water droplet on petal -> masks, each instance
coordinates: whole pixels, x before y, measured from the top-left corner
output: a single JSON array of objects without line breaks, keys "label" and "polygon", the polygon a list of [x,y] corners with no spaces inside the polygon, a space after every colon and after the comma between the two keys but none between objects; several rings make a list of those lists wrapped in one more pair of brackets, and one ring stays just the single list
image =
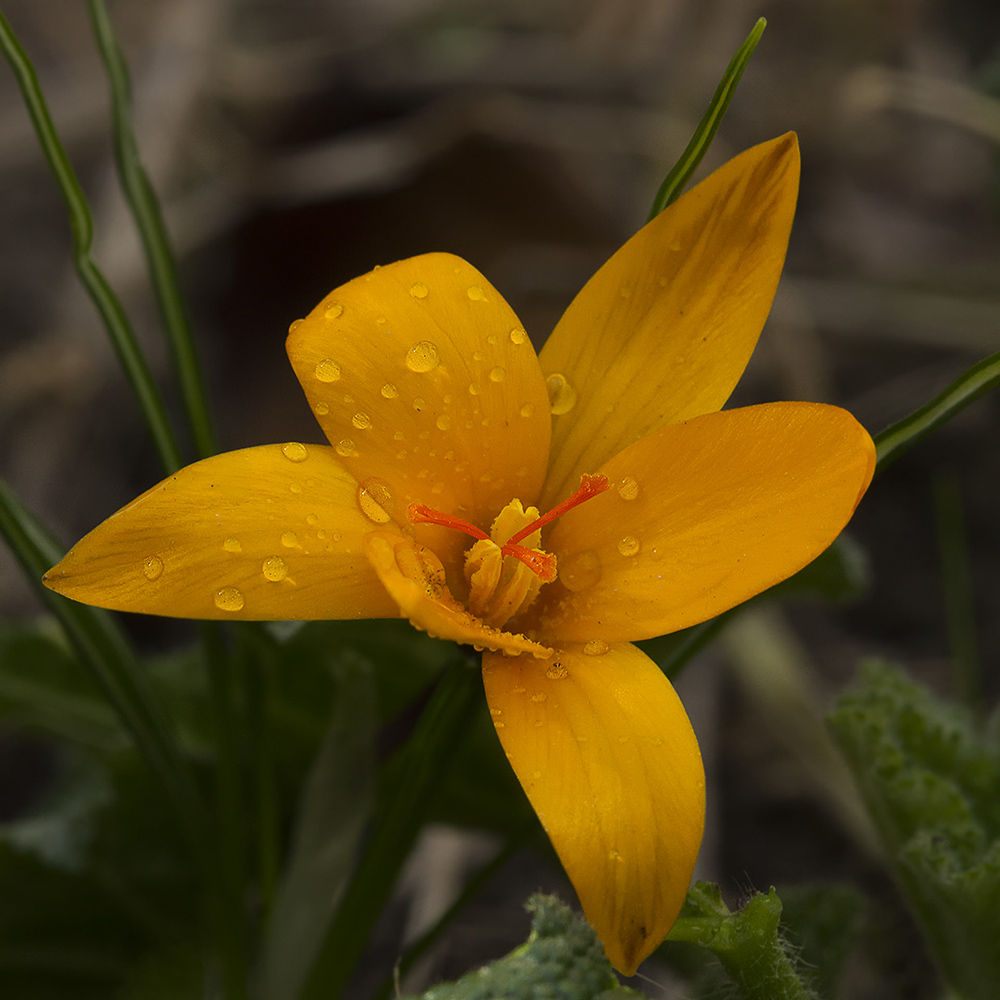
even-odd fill
[{"label": "water droplet on petal", "polygon": [[547,697],[545,693],[541,692],[537,692],[531,696],[531,700],[536,703],[540,703],[546,701]]},{"label": "water droplet on petal", "polygon": [[412,404],[415,411],[419,412],[423,410],[426,405],[426,400],[420,397],[414,399]]},{"label": "water droplet on petal", "polygon": [[525,418],[529,418],[533,415],[535,408],[533,404],[529,403],[525,403],[520,409],[520,413],[521,417]]},{"label": "water droplet on petal", "polygon": [[619,495],[623,500],[630,501],[636,499],[639,493],[639,488],[637,480],[633,476],[626,475],[620,479],[617,485],[617,491]]},{"label": "water droplet on petal", "polygon": [[468,389],[469,393],[475,396],[480,394],[482,390],[481,386],[478,382],[474,382],[469,385]]},{"label": "water droplet on petal", "polygon": [[292,334],[302,323],[304,321],[300,318],[293,321],[290,325],[288,329],[288,335]]},{"label": "water droplet on petal", "polygon": [[314,371],[315,377],[320,381],[326,383],[331,383],[339,380],[341,376],[341,369],[339,364],[331,359],[327,358],[322,360],[316,364]]},{"label": "water droplet on petal", "polygon": [[395,500],[387,484],[377,478],[373,477],[365,480],[359,485],[357,496],[359,506],[365,516],[370,520],[376,523],[383,524],[391,521],[395,508]]},{"label": "water droplet on petal", "polygon": [[422,341],[412,346],[407,353],[405,361],[407,368],[416,373],[424,373],[430,371],[439,364],[439,354],[436,345],[428,341]]},{"label": "water droplet on petal", "polygon": [[241,544],[238,538],[234,536],[230,536],[225,539],[223,546],[226,551],[232,553],[239,553],[243,550]]},{"label": "water droplet on petal", "polygon": [[563,666],[561,662],[556,661],[547,668],[546,675],[549,679],[556,680],[563,679],[568,676],[568,670]]},{"label": "water droplet on petal", "polygon": [[452,425],[451,417],[447,415],[440,415],[436,421],[436,425],[439,430],[446,431],[450,429]]},{"label": "water droplet on petal", "polygon": [[163,561],[157,556],[153,555],[145,559],[143,563],[142,570],[145,577],[150,580],[155,580],[162,574],[164,567]]},{"label": "water droplet on petal", "polygon": [[624,556],[628,557],[636,555],[640,548],[640,543],[634,536],[626,535],[618,542],[618,550]]},{"label": "water droplet on petal", "polygon": [[428,293],[428,287],[422,282],[416,282],[411,285],[409,290],[411,295],[415,298],[422,299],[427,297]]},{"label": "water droplet on petal", "polygon": [[288,571],[287,566],[283,559],[277,556],[272,556],[265,560],[262,567],[262,573],[267,580],[273,582],[278,582],[286,578]]},{"label": "water droplet on petal", "polygon": [[295,463],[303,462],[307,457],[308,452],[306,446],[298,442],[289,442],[282,446],[282,454],[289,460]]},{"label": "water droplet on petal", "polygon": [[485,293],[482,287],[478,285],[473,285],[468,287],[467,294],[470,300],[477,301],[482,301],[485,297]]},{"label": "water droplet on petal", "polygon": [[602,572],[601,564],[597,553],[591,550],[587,550],[575,553],[560,560],[558,564],[558,578],[569,591],[579,592],[594,586],[600,579]]},{"label": "water droplet on petal", "polygon": [[514,345],[522,345],[527,339],[527,334],[522,328],[513,328],[510,332],[510,339]]},{"label": "water droplet on petal", "polygon": [[492,369],[489,374],[489,377],[492,382],[498,383],[503,381],[506,373],[504,367],[497,366]]},{"label": "water droplet on petal", "polygon": [[365,430],[371,428],[371,419],[366,413],[358,412],[353,416],[352,421],[354,427],[360,430]]},{"label": "water droplet on petal", "polygon": [[320,402],[315,405],[314,409],[315,413],[319,416],[326,416],[329,412],[329,405],[325,402]]},{"label": "water droplet on petal", "polygon": [[486,358],[483,352],[476,350],[473,354],[473,361],[481,362]]},{"label": "water droplet on petal", "polygon": [[291,548],[295,548],[299,546],[297,534],[293,531],[285,531],[281,537],[281,542],[284,547]]},{"label": "water droplet on petal", "polygon": [[311,526],[315,526],[318,522],[318,516],[314,513],[309,513],[306,518],[306,522]]},{"label": "water droplet on petal", "polygon": [[566,379],[564,375],[556,373],[547,377],[546,382],[548,390],[552,415],[558,416],[569,412],[575,406],[577,399],[577,391]]},{"label": "water droplet on petal", "polygon": [[302,490],[302,486],[298,483],[291,483],[289,486],[290,492],[293,494],[301,494]]},{"label": "water droplet on petal", "polygon": [[245,602],[244,596],[240,590],[234,587],[224,587],[216,591],[214,598],[214,603],[220,610],[234,612],[241,610],[244,606]]},{"label": "water droplet on petal", "polygon": [[356,455],[356,446],[353,440],[349,439],[340,440],[335,447],[336,453],[342,457],[351,457]]},{"label": "water droplet on petal", "polygon": [[669,243],[669,249],[675,252],[679,252],[682,248],[681,244],[678,240],[674,240]]},{"label": "water droplet on petal", "polygon": [[386,399],[393,399],[398,397],[399,393],[398,389],[393,383],[386,383],[381,390],[381,395]]},{"label": "water droplet on petal", "polygon": [[595,639],[587,642],[583,649],[584,654],[591,656],[599,656],[608,652],[610,647],[607,643],[600,639]]},{"label": "water droplet on petal", "polygon": [[344,308],[342,304],[336,301],[329,303],[324,313],[326,319],[330,320],[338,318],[343,314]]}]

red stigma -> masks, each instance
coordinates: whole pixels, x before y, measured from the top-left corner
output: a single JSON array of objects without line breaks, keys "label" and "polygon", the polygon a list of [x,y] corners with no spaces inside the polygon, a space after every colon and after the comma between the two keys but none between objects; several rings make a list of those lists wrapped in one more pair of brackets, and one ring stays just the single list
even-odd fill
[{"label": "red stigma", "polygon": [[[593,475],[583,474],[580,487],[569,497],[515,533],[501,548],[501,555],[515,557],[547,584],[556,580],[556,559],[552,554],[518,544],[525,538],[575,507],[606,491],[610,485],[608,478],[602,474]],[[488,534],[470,522],[456,516],[441,512],[422,504],[414,503],[407,508],[407,517],[411,523],[430,523],[460,531],[474,538],[482,540],[491,538]]]}]

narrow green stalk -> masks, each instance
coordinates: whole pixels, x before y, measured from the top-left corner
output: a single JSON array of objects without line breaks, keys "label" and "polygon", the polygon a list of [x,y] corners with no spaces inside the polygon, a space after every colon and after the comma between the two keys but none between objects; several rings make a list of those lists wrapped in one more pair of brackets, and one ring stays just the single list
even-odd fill
[{"label": "narrow green stalk", "polygon": [[435,788],[440,786],[450,760],[454,759],[470,719],[474,716],[474,702],[482,694],[477,674],[464,659],[445,671],[422,714],[415,731],[404,750],[400,768],[385,799],[385,806],[375,821],[369,846],[346,890],[298,1000],[331,1000],[340,996],[363,953],[371,933],[416,838]]},{"label": "narrow green stalk", "polygon": [[969,368],[941,393],[921,408],[882,431],[874,437],[877,453],[877,470],[881,470],[915,444],[981,396],[1000,384],[1000,352],[996,352]]},{"label": "narrow green stalk", "polygon": [[157,298],[178,378],[192,436],[198,456],[204,458],[218,451],[214,434],[203,380],[170,240],[155,192],[141,160],[132,125],[130,80],[126,63],[114,33],[104,0],[88,0],[88,6],[99,50],[108,74],[111,90],[116,164],[120,180],[143,244],[152,285]]},{"label": "narrow green stalk", "polygon": [[73,262],[81,282],[97,308],[111,341],[140,405],[164,468],[172,473],[183,463],[160,394],[138,345],[122,306],[90,254],[93,234],[92,217],[84,194],[55,129],[34,68],[5,17],[0,11],[0,46],[15,75],[41,145],[69,211],[73,240]]},{"label": "narrow green stalk", "polygon": [[245,891],[245,817],[241,770],[242,730],[235,704],[235,686],[232,661],[224,642],[218,622],[201,622],[201,630],[215,724],[217,799],[217,822],[214,839],[216,865],[210,884],[216,902],[215,923],[226,1000],[244,1000],[248,996]]},{"label": "narrow green stalk", "polygon": [[650,221],[679,197],[710,146],[732,100],[743,73],[766,27],[766,19],[761,17],[732,59],[718,86],[707,110],[685,150],[658,190],[649,215]]},{"label": "narrow green stalk", "polygon": [[968,545],[968,537],[963,517],[961,488],[957,477],[951,470],[940,470],[934,478],[933,491],[939,549],[941,555],[944,596],[951,650],[954,684],[957,697],[980,716],[983,710],[981,667],[978,644],[974,595]]},{"label": "narrow green stalk", "polygon": [[44,602],[60,623],[81,662],[93,675],[172,802],[179,824],[195,856],[201,858],[203,849],[203,807],[168,721],[164,716],[125,635],[107,612],[68,600],[44,588],[40,582],[45,572],[63,553],[44,527],[19,501],[4,483],[0,480],[0,531]]},{"label": "narrow green stalk", "polygon": [[241,645],[241,658],[245,664],[247,715],[253,807],[256,812],[256,853],[257,875],[263,915],[262,924],[266,924],[278,890],[281,864],[281,836],[279,810],[276,791],[275,746],[268,708],[271,703],[269,666],[257,652],[259,635],[242,624],[238,633],[247,640]]}]

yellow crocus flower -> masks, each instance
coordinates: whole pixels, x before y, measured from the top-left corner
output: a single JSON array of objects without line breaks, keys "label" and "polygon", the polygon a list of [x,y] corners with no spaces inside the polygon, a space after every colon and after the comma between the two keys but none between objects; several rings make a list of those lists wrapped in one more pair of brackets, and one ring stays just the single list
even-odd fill
[{"label": "yellow crocus flower", "polygon": [[845,526],[872,476],[875,452],[869,435],[844,409],[792,401],[721,411],[752,353],[779,281],[797,196],[799,165],[796,139],[791,133],[740,154],[648,223],[595,274],[569,307],[539,355],[500,293],[465,260],[436,252],[381,267],[336,289],[288,332],[287,353],[329,445],[292,442],[231,452],[189,466],[151,489],[91,532],[46,576],[46,585],[74,599],[113,609],[183,617],[284,620],[408,617],[418,629],[482,649],[484,685],[497,734],[615,967],[629,975],[666,935],[685,898],[703,832],[704,775],[695,735],[669,680],[632,642],[690,626],[731,608],[796,572],[822,552]]}]

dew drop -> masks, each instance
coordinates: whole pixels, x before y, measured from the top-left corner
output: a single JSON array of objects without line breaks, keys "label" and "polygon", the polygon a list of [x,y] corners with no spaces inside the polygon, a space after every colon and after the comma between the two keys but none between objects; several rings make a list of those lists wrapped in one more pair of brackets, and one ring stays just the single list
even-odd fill
[{"label": "dew drop", "polygon": [[477,301],[485,300],[485,293],[482,287],[478,285],[470,285],[467,290],[467,294],[470,300]]},{"label": "dew drop", "polygon": [[393,399],[398,397],[399,393],[398,388],[392,383],[386,383],[381,390],[381,395],[386,399]]},{"label": "dew drop", "polygon": [[527,339],[526,332],[520,328],[513,328],[510,332],[510,339],[514,345],[522,345]]},{"label": "dew drop", "polygon": [[473,360],[478,362],[482,362],[485,358],[484,352],[479,351],[475,351],[473,354]]},{"label": "dew drop", "polygon": [[409,292],[414,298],[423,299],[427,297],[428,293],[428,286],[422,282],[415,282],[410,287]]},{"label": "dew drop", "polygon": [[547,697],[545,693],[541,692],[532,695],[531,700],[536,703],[540,703],[546,701]]},{"label": "dew drop", "polygon": [[393,439],[397,441],[405,441],[405,436],[404,432],[400,431],[396,431],[393,436]]},{"label": "dew drop", "polygon": [[446,487],[444,482],[436,482],[431,488],[431,493],[435,495],[439,495],[443,493]]},{"label": "dew drop", "polygon": [[341,369],[339,364],[331,359],[327,358],[320,361],[316,364],[314,371],[315,377],[320,381],[326,383],[331,383],[339,380],[341,376]]},{"label": "dew drop", "polygon": [[234,536],[228,536],[223,543],[224,550],[231,553],[239,553],[243,550],[241,544],[238,538]]},{"label": "dew drop", "polygon": [[325,402],[320,402],[315,405],[314,409],[315,413],[319,416],[326,416],[329,412],[329,405]]},{"label": "dew drop", "polygon": [[519,686],[517,686],[512,689],[514,694],[522,694],[526,693],[526,688]]},{"label": "dew drop", "polygon": [[568,556],[560,561],[558,567],[558,578],[569,591],[579,592],[594,586],[600,579],[602,572],[601,564],[597,553],[591,550],[585,550]]},{"label": "dew drop", "polygon": [[315,526],[318,522],[318,516],[314,513],[309,513],[306,518],[306,522],[311,526]]},{"label": "dew drop", "polygon": [[530,418],[533,414],[535,408],[533,404],[529,403],[525,403],[520,410],[520,414],[522,418]]},{"label": "dew drop", "polygon": [[583,649],[584,655],[595,656],[603,655],[609,651],[609,645],[601,639],[595,639],[587,642]]},{"label": "dew drop", "polygon": [[617,485],[617,491],[619,495],[623,500],[630,501],[636,499],[639,493],[639,488],[637,480],[634,477],[626,475],[620,479]]},{"label": "dew drop", "polygon": [[293,321],[290,325],[288,329],[288,334],[290,335],[302,324],[303,320],[301,318]]},{"label": "dew drop", "polygon": [[674,240],[669,243],[669,249],[672,251],[677,252],[682,249],[680,241]]},{"label": "dew drop", "polygon": [[437,428],[442,431],[446,431],[450,429],[452,425],[452,419],[447,415],[442,415],[437,418],[436,423]]},{"label": "dew drop", "polygon": [[284,547],[289,548],[295,548],[299,546],[297,534],[293,531],[285,531],[281,537],[281,542]]},{"label": "dew drop", "polygon": [[340,440],[335,447],[336,453],[342,457],[353,457],[356,453],[356,446],[353,440],[349,439]]},{"label": "dew drop", "polygon": [[414,399],[412,404],[415,411],[419,412],[423,410],[426,405],[426,400],[420,397]]},{"label": "dew drop", "polygon": [[573,409],[577,400],[577,391],[566,379],[564,375],[556,373],[547,377],[546,382],[550,401],[551,413],[556,416],[563,415]]},{"label": "dew drop", "polygon": [[373,477],[365,480],[359,485],[357,496],[358,504],[363,514],[370,520],[380,525],[391,521],[395,508],[395,500],[389,487],[380,479]]},{"label": "dew drop", "polygon": [[267,580],[273,582],[278,582],[286,578],[288,573],[288,569],[284,560],[277,556],[272,556],[265,560],[262,567],[262,573]]},{"label": "dew drop", "polygon": [[498,721],[494,720],[493,724],[496,729],[500,729],[505,728],[505,723]]},{"label": "dew drop", "polygon": [[301,463],[306,459],[308,453],[305,445],[298,442],[288,442],[282,446],[282,454],[289,460],[295,463]]},{"label": "dew drop", "polygon": [[504,367],[497,366],[492,369],[489,374],[489,377],[492,382],[497,383],[503,381],[506,373]]},{"label": "dew drop", "polygon": [[291,493],[296,495],[302,493],[302,486],[298,483],[291,483],[289,487]]},{"label": "dew drop", "polygon": [[367,414],[360,412],[354,414],[352,421],[354,427],[360,430],[365,430],[371,428],[371,419]]},{"label": "dew drop", "polygon": [[162,574],[164,567],[163,561],[157,556],[153,555],[145,559],[142,566],[142,571],[145,577],[149,580],[156,580]]},{"label": "dew drop", "polygon": [[498,708],[491,708],[490,711],[491,715],[498,716],[502,714],[502,710]]},{"label": "dew drop", "polygon": [[480,383],[474,382],[469,384],[468,390],[470,394],[475,396],[480,394],[482,390]]},{"label": "dew drop", "polygon": [[435,368],[439,362],[439,354],[436,345],[428,341],[422,341],[412,346],[407,353],[405,360],[406,367],[416,373],[425,373]]},{"label": "dew drop", "polygon": [[640,543],[634,536],[626,535],[618,542],[618,549],[621,555],[628,557],[636,555],[640,548]]},{"label": "dew drop", "polygon": [[546,676],[550,679],[555,680],[564,679],[568,674],[568,670],[561,664],[563,663],[557,661],[550,665],[546,671]]},{"label": "dew drop", "polygon": [[223,587],[216,591],[214,598],[214,602],[217,608],[224,611],[235,612],[243,608],[245,603],[244,596],[240,590],[234,587]]},{"label": "dew drop", "polygon": [[329,320],[337,319],[343,314],[344,308],[342,304],[338,302],[331,302],[326,309],[324,313],[325,318]]}]

